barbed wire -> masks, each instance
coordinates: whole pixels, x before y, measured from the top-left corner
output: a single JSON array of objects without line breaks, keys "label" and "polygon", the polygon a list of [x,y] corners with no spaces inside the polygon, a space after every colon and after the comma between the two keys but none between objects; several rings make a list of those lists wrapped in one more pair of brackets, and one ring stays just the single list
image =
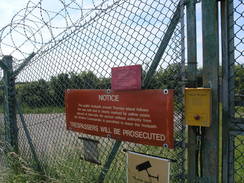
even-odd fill
[{"label": "barbed wire", "polygon": [[25,7],[16,13],[12,18],[9,24],[0,29],[0,56],[9,55],[13,56],[16,65],[17,64],[21,63],[30,53],[34,52],[38,52],[44,45],[56,42],[60,34],[65,34],[68,29],[73,29],[82,25],[82,23],[93,14],[104,10],[114,3],[114,0],[83,0],[79,1],[75,0],[56,0],[47,2],[47,0],[40,0],[37,2],[32,1],[34,0],[29,0]]}]

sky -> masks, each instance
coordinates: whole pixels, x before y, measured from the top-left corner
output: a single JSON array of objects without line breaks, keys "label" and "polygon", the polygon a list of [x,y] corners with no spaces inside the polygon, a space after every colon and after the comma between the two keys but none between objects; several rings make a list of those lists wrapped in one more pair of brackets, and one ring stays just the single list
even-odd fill
[{"label": "sky", "polygon": [[[26,5],[29,0],[1,0],[0,11],[0,15],[1,19],[0,24],[0,29],[1,29],[10,23],[13,17],[17,13],[22,9],[26,7]],[[4,55],[7,53],[3,53]],[[8,31],[7,29],[6,33]],[[34,1],[36,0],[32,0]],[[3,47],[2,49],[4,49]]]},{"label": "sky", "polygon": [[[17,12],[23,8],[25,8],[27,3],[30,0],[1,0],[0,13],[0,17],[4,17],[5,18],[1,18],[0,24],[0,28],[4,26],[10,22],[12,18]],[[41,45],[41,42],[46,42],[51,39],[51,37],[56,35],[60,33],[63,29],[61,28],[65,26],[64,18],[61,16],[56,16],[54,21],[52,21],[52,26],[59,29],[52,29],[52,33],[51,31],[44,27],[42,33],[43,36],[35,37],[36,42],[34,46],[36,46]],[[202,65],[202,49],[200,45],[202,45],[201,28],[201,11],[200,4],[197,4],[197,10],[196,8],[197,16],[197,43],[198,47],[197,51],[198,61],[200,68]],[[54,11],[59,8],[61,8],[56,4],[61,4],[56,2],[59,0],[42,0],[44,8],[49,10],[50,11]],[[14,38],[17,43],[22,41],[27,38],[25,37],[27,36],[20,35],[19,32],[15,32],[17,36],[14,36]],[[69,9],[69,10],[73,16],[71,19],[74,20],[78,19],[80,15],[80,12],[78,12],[74,9]],[[27,42],[24,46],[21,47],[21,50],[30,53],[32,50],[28,49],[33,46],[32,44]],[[88,8],[91,6],[91,0],[78,1],[83,3],[82,5],[86,4]],[[37,16],[37,17],[32,16],[31,18],[36,19],[40,18],[39,15],[40,12],[36,12]],[[33,31],[31,28],[29,32],[25,34],[29,35],[36,30],[34,27]],[[26,57],[26,55],[21,55],[17,53],[16,53],[15,57]],[[43,18],[48,20],[48,16],[47,16],[44,11],[42,19]],[[11,42],[11,40],[7,38],[6,42]],[[40,0],[31,0],[34,2],[38,2]],[[66,0],[66,2],[69,2],[73,0],[71,0]],[[99,4],[99,0],[95,1]],[[243,30],[239,33],[243,34]],[[9,50],[5,49],[6,53]],[[23,30],[19,30],[22,31],[23,33]],[[241,34],[240,37],[242,36]],[[34,51],[35,47],[33,50]]]},{"label": "sky", "polygon": [[[15,52],[14,54],[7,50],[11,50],[8,45],[15,45],[19,48],[24,52],[31,52],[30,47],[34,47],[29,42],[25,43],[25,45],[21,45],[22,42],[25,41],[26,37],[30,37],[31,33],[36,31],[35,27],[32,27],[26,31],[21,26],[16,30],[12,31],[13,39],[9,36],[3,40],[6,45],[7,46],[0,48],[4,51],[4,55],[8,54],[13,55],[15,58],[26,57]],[[0,8],[0,16],[5,18],[0,24],[0,28],[8,24],[16,13],[23,8],[25,8],[28,0],[22,0],[24,1],[17,0],[9,1],[5,0],[1,0],[2,4]],[[35,40],[38,47],[39,42],[46,42],[59,33],[62,32],[62,29],[54,29],[52,28],[52,32],[44,27],[42,30],[42,38],[36,34]],[[58,9],[57,4],[61,3],[56,0],[49,1],[47,0],[42,0],[43,4],[41,5],[46,9],[50,11],[55,11]],[[66,23],[62,22],[63,17],[57,15],[52,23],[53,27],[60,27]],[[91,7],[91,2],[97,2],[98,5],[103,0],[98,0],[94,1],[90,0],[82,0],[76,2],[82,2],[83,7]],[[69,9],[70,15],[75,15],[71,19],[76,19],[80,12],[75,12],[75,10]],[[143,23],[144,19],[137,14],[138,24]],[[45,12],[42,14],[42,18],[49,19]],[[37,18],[29,15],[29,19],[32,19],[38,22]],[[34,12],[39,19],[40,16],[40,12]],[[11,31],[8,29],[3,33],[5,34]],[[31,0],[37,4],[38,0]],[[28,25],[28,21],[22,23]],[[19,33],[26,32],[26,35],[21,34]],[[71,1],[73,0],[66,0],[66,3]],[[137,21],[135,20],[132,16],[133,21]],[[33,26],[33,22],[31,22],[32,26]],[[136,27],[136,23],[134,22],[134,23]],[[168,6],[170,5],[165,5]],[[167,27],[163,28],[164,29]]]},{"label": "sky", "polygon": [[1,0],[0,11],[0,15],[1,19],[0,23],[0,27],[2,27],[9,23],[14,15],[22,8],[24,8],[26,4],[29,1],[27,0]]},{"label": "sky", "polygon": [[[10,22],[12,18],[17,12],[26,7],[26,5],[29,0],[1,0],[0,11],[0,15],[1,19],[0,24],[0,28],[4,26]],[[55,9],[57,4],[57,0],[42,0],[43,4],[44,7],[49,9],[51,10]],[[90,1],[92,0],[80,0],[84,3],[82,4],[89,4],[89,2],[88,1],[92,2]],[[39,2],[39,0],[30,0],[35,3]],[[98,4],[100,2],[101,0],[98,0]],[[68,2],[72,0],[66,0]]]},{"label": "sky", "polygon": [[[15,25],[15,28],[11,30],[11,26],[7,26],[1,33],[1,38],[3,38],[1,44],[1,55],[11,55],[19,60],[22,58],[24,58],[33,51],[34,52],[40,48],[43,44],[48,42],[62,32],[68,27],[75,27],[71,26],[76,22],[80,21],[83,17],[93,9],[103,2],[103,0],[81,0],[77,1],[71,0],[65,0],[65,7],[61,0],[30,0],[32,1],[24,0],[23,1],[17,0],[9,1],[5,0],[1,0],[0,13],[0,17],[5,17],[0,24],[0,28],[1,28],[12,22],[11,21],[14,15],[13,28]],[[13,52],[11,46],[13,46],[19,50]],[[108,5],[111,0],[107,0],[103,5]],[[15,16],[17,12],[19,16]],[[11,36],[7,33],[11,32]],[[22,17],[29,17],[25,19]],[[25,39],[28,38],[29,40]]]}]

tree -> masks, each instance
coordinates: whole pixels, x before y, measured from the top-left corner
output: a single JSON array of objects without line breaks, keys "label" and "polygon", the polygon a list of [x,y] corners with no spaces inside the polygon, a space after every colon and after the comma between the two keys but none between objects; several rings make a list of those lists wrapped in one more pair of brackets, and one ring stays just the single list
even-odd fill
[{"label": "tree", "polygon": [[235,83],[236,93],[244,95],[244,65],[236,65],[235,68]]},{"label": "tree", "polygon": [[70,88],[71,86],[71,84],[70,79],[68,74],[62,73],[57,76],[51,78],[50,84],[51,94],[55,105],[58,106],[63,106],[64,104],[64,96],[65,90]]},{"label": "tree", "polygon": [[103,77],[105,78],[101,78],[99,79],[98,88],[101,89],[107,89],[111,88],[111,78],[107,78]]},{"label": "tree", "polygon": [[167,68],[158,70],[154,75],[150,83],[149,88],[162,89],[176,89],[180,87],[180,83],[182,75],[181,70],[181,64],[176,63],[178,64],[174,64],[168,65],[168,67]]},{"label": "tree", "polygon": [[99,80],[95,74],[91,71],[85,72],[86,71],[82,72],[83,73],[79,74],[80,79],[81,77],[82,83],[82,88],[87,89],[96,89],[98,88]]},{"label": "tree", "polygon": [[49,105],[50,97],[49,88],[48,84],[45,80],[41,79],[41,80],[28,83],[25,83],[21,85],[17,88],[17,95],[20,101],[25,103],[26,104],[31,107],[41,107]]},{"label": "tree", "polygon": [[235,99],[236,105],[240,105],[241,106],[243,105],[244,97],[244,65],[235,65],[234,69],[235,73]]}]

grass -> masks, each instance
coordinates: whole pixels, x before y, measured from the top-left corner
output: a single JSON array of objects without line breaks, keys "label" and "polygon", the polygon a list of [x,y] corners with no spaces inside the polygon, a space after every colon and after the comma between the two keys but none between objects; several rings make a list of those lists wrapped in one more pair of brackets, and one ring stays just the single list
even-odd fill
[{"label": "grass", "polygon": [[[234,175],[234,179],[235,183],[243,183],[244,181],[243,174],[244,176],[244,164],[243,166],[244,158],[243,154],[244,152],[244,135],[236,135],[234,139],[234,162],[234,171],[233,169]],[[220,113],[220,118],[219,139],[219,162],[219,169],[220,175],[219,177],[221,182],[222,168],[222,121],[222,105],[220,105],[220,110],[219,115]],[[237,106],[235,110],[235,118],[243,118],[244,114],[244,107]],[[233,139],[232,137],[231,139]]]},{"label": "grass", "polygon": [[[23,159],[17,154],[13,152],[11,146],[8,145],[2,141],[0,141],[0,161],[1,165],[0,170],[0,182],[3,183],[42,183],[46,182],[47,178],[46,176],[42,175],[37,171],[36,171],[32,168],[31,167],[29,163]],[[3,165],[7,165],[7,167],[5,166]]]},{"label": "grass", "polygon": [[[74,164],[69,159],[61,161],[59,161],[54,164],[52,164],[52,167],[46,166],[44,170],[45,170],[45,175],[39,172],[32,168],[32,163],[29,163],[16,154],[12,152],[6,155],[9,166],[9,168],[6,168],[1,171],[0,177],[1,183],[68,183],[77,182],[75,183],[81,182],[82,175],[80,171],[79,170],[74,168]],[[78,163],[76,160],[76,164]]]},{"label": "grass", "polygon": [[[29,163],[16,154],[14,153],[8,153],[6,156],[9,164],[11,168],[4,170],[0,175],[0,180],[5,180],[0,183],[62,183],[97,183],[101,171],[111,149],[111,147],[107,147],[107,151],[101,152],[100,157],[101,165],[94,164],[80,159],[80,152],[74,152],[67,154],[63,157],[58,157],[58,156],[50,158],[51,157],[41,157],[47,161],[42,161],[44,169],[45,175],[43,175],[32,168],[34,163]],[[105,183],[122,183],[126,182],[126,154],[122,150],[126,145],[122,145],[105,178]],[[172,154],[171,150],[164,151],[159,147],[153,147],[140,145],[136,145],[135,150],[138,151],[158,155],[167,157],[167,156]],[[179,173],[175,165],[174,175],[177,175]],[[174,182],[178,182],[173,180],[172,180]]]},{"label": "grass", "polygon": [[20,156],[13,152],[11,152],[6,154],[5,155],[5,160],[7,161],[8,167],[6,168],[2,168],[1,170],[0,177],[1,183],[41,183],[52,182],[52,179],[48,177],[33,169],[27,161],[23,160]]},{"label": "grass", "polygon": [[53,106],[43,107],[37,108],[33,108],[26,106],[25,107],[24,106],[22,110],[24,114],[25,113],[36,114],[41,114],[56,113],[64,113],[65,110],[64,107],[57,107]]},{"label": "grass", "polygon": [[244,116],[244,107],[243,106],[240,106],[236,107],[235,111],[236,109],[235,116],[237,118],[243,118]]},{"label": "grass", "polygon": [[49,177],[52,177],[53,181],[50,182],[52,183],[77,183],[96,182],[95,178],[97,177],[99,172],[99,168],[98,165],[91,166],[90,163],[86,162],[82,160],[76,155],[70,155],[66,158],[57,158],[52,164],[52,165],[49,164],[46,168],[46,172]]},{"label": "grass", "polygon": [[[46,161],[45,166],[45,176],[32,168],[33,164],[29,163],[14,153],[9,153],[6,155],[10,168],[0,170],[0,182],[3,183],[61,183],[77,183],[81,182],[88,183],[95,183],[102,169],[102,165],[95,165],[80,159],[77,153],[70,154],[65,158],[57,157],[52,159],[52,161]],[[107,176],[106,175],[105,183],[110,183],[114,182],[118,183],[122,182],[126,182],[126,160],[125,155],[120,151],[117,155],[115,160],[112,164]],[[243,182],[244,168],[243,164],[244,160],[243,154],[244,150],[244,136],[235,136],[235,152],[234,150],[235,157],[234,169],[235,177],[235,182],[239,183]],[[164,149],[157,147],[140,146],[135,147],[135,151],[144,152],[148,154],[161,155],[159,156],[171,158],[173,159],[177,157],[176,149],[173,154],[170,150]],[[59,113],[64,112],[64,108],[54,107],[33,108],[27,107],[23,108],[24,113]],[[179,173],[180,169],[173,163],[172,165],[171,174],[176,175]],[[220,147],[219,145],[220,153],[221,158],[222,144],[222,130],[220,127]],[[238,114],[244,115],[244,108],[238,108]],[[108,154],[104,154],[102,158],[102,163],[103,165]],[[220,105],[220,120],[222,124],[222,110]],[[222,163],[220,158],[219,170],[222,174],[221,169]]]},{"label": "grass", "polygon": [[234,151],[234,179],[236,183],[243,183],[244,181],[244,176],[243,178],[244,172],[244,155],[243,157],[244,149],[244,136],[238,135],[237,137],[236,135],[234,142],[235,140]]},{"label": "grass", "polygon": [[[64,107],[49,106],[45,107],[33,107],[33,108],[26,105],[22,106],[21,105],[21,109],[24,114],[43,114],[58,113],[64,113],[65,111]],[[3,113],[3,108],[4,107],[0,106],[0,113]]]},{"label": "grass", "polygon": [[[75,148],[76,149],[72,148],[69,150],[66,149],[63,155],[58,154],[45,156],[40,157],[43,169],[42,174],[34,169],[35,163],[30,159],[25,160],[20,156],[13,152],[0,154],[0,158],[4,154],[4,159],[9,167],[8,168],[0,169],[0,182],[3,183],[96,183],[100,174],[102,170],[103,165],[99,165],[88,162],[80,158],[81,152]],[[125,176],[123,169],[117,167],[118,163],[122,163],[124,158],[119,157],[118,161],[113,162],[114,169],[108,173],[107,179],[104,181],[107,183],[111,182],[116,183],[124,182],[119,175]],[[108,154],[110,152],[109,150],[102,153],[101,152],[100,161],[104,164]],[[116,175],[113,179],[109,180],[114,174],[116,171]],[[5,145],[2,143],[0,147],[4,148]],[[106,147],[109,149],[110,147]],[[72,150],[72,152],[69,151]]]},{"label": "grass", "polygon": [[[44,175],[33,169],[33,165],[24,160],[15,153],[7,153],[8,164],[10,165],[10,168],[3,169],[0,173],[0,179],[1,183],[97,183],[98,177],[102,169],[102,165],[98,165],[90,163],[80,159],[77,154],[71,154],[65,158],[58,157],[54,158],[47,164],[43,166],[44,168],[45,175]],[[126,182],[120,178],[123,172],[119,172],[117,169],[108,173],[108,177],[105,180],[106,183],[120,183]],[[110,174],[110,180],[107,180]],[[111,175],[115,176],[111,179]],[[116,170],[116,175],[114,173]]]},{"label": "grass", "polygon": [[[43,175],[37,171],[32,168],[33,167],[32,163],[28,163],[20,157],[14,153],[8,153],[7,155],[8,163],[11,168],[5,169],[0,172],[0,182],[3,183],[69,183],[96,183],[102,168],[102,166],[90,163],[80,159],[77,154],[71,154],[66,156],[66,158],[57,157],[52,159],[52,161],[46,161],[49,163],[45,166],[45,175]],[[126,173],[125,156],[122,152],[119,152],[116,157],[115,161],[113,161],[111,168],[106,176],[105,183],[119,183],[125,182]],[[244,158],[241,154],[244,152],[244,148],[243,144],[244,138],[243,136],[237,136],[235,140],[235,183],[241,183],[243,180],[244,171],[243,166]],[[147,147],[142,146],[137,149],[141,151],[140,152],[144,151],[145,153],[154,154],[163,154],[167,157],[168,154],[172,155],[172,153],[162,151],[162,148],[152,147],[145,148]],[[177,166],[174,166],[175,170],[172,170],[171,173],[178,174]],[[102,163],[104,164],[105,157]]]}]

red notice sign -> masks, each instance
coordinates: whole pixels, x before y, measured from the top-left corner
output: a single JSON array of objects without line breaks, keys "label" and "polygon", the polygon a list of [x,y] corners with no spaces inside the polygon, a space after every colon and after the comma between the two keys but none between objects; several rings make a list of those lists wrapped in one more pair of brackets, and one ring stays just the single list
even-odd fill
[{"label": "red notice sign", "polygon": [[132,90],[141,89],[142,66],[140,65],[134,65],[130,66],[116,67],[112,68],[112,77],[111,88],[114,90]]},{"label": "red notice sign", "polygon": [[65,94],[66,116],[67,129],[74,131],[93,135],[113,138],[118,140],[156,146],[162,146],[167,144],[169,148],[173,148],[173,90],[150,90],[128,91],[88,90],[67,90]]}]

